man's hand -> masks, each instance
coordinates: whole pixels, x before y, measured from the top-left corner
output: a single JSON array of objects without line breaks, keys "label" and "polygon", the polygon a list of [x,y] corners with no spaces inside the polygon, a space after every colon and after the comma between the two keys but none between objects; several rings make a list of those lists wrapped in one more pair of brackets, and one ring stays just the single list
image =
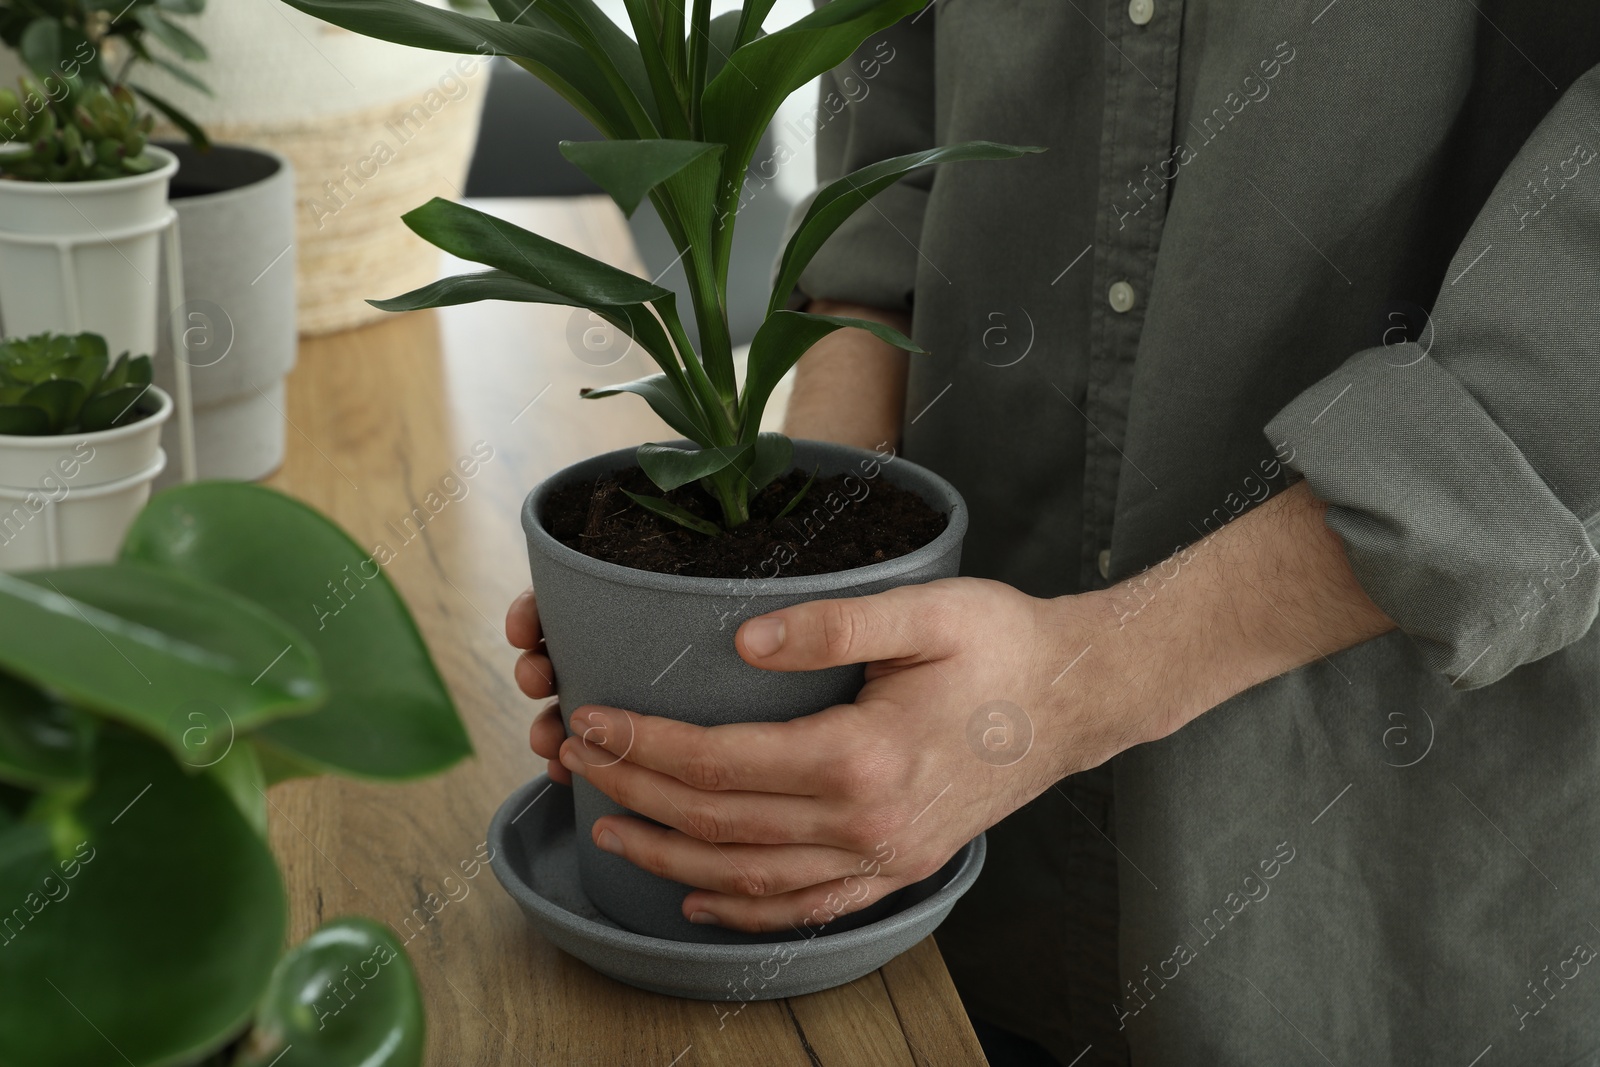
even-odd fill
[{"label": "man's hand", "polygon": [[[1066,775],[1097,764],[1136,744],[1166,736],[1200,714],[1252,685],[1385,632],[1394,626],[1357,584],[1339,542],[1322,521],[1324,508],[1302,483],[1135,578],[1109,589],[1044,601],[995,583],[958,578],[851,600],[813,602],[747,621],[735,636],[740,655],[762,669],[795,670],[866,661],[868,682],[857,701],[786,723],[701,727],[609,708],[577,708],[573,725],[589,739],[568,738],[549,711],[533,724],[534,751],[587,778],[618,802],[665,825],[612,816],[595,822],[595,842],[654,872],[701,888],[685,900],[685,916],[753,932],[825,923],[932,873],[965,842]],[[516,668],[519,685],[531,696],[547,697],[553,689],[530,594],[523,594],[508,617],[508,637],[526,653]]]}]

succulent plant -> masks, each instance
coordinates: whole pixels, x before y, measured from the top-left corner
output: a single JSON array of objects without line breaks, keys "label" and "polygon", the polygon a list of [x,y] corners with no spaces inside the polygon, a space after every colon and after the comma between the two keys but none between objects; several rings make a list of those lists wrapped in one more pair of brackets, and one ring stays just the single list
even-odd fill
[{"label": "succulent plant", "polygon": [[21,94],[0,88],[0,133],[25,147],[0,156],[0,169],[10,176],[31,181],[84,181],[114,178],[150,171],[157,163],[144,152],[155,118],[141,112],[127,87],[66,82],[67,91],[53,98],[31,77],[20,78]]},{"label": "succulent plant", "polygon": [[152,365],[148,355],[130,359],[127,352],[111,362],[104,338],[91,332],[74,336],[46,334],[0,342],[0,434],[38,436],[102,430],[135,422],[151,413],[139,403],[151,384]]}]

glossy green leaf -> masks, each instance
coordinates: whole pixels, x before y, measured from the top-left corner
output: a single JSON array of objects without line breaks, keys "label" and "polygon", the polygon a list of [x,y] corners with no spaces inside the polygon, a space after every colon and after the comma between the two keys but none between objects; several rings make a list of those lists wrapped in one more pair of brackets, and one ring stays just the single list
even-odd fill
[{"label": "glossy green leaf", "polygon": [[700,518],[687,510],[662,498],[639,494],[626,490],[621,491],[636,503],[656,514],[688,529],[711,536],[718,536],[724,531],[714,522]]},{"label": "glossy green leaf", "polygon": [[308,642],[279,619],[237,595],[147,566],[118,563],[0,576],[0,667],[34,684],[55,691],[74,704],[136,728],[163,742],[178,759],[193,763],[190,711],[198,709],[244,733],[281,717],[307,712],[322,700],[325,692],[318,663]]},{"label": "glossy green leaf", "polygon": [[847,59],[870,34],[885,28],[923,7],[926,0],[833,0],[780,31],[751,40],[732,53],[722,70],[706,86],[702,99],[703,139],[728,145],[722,161],[722,205],[729,210],[736,204],[752,154],[781,103],[802,86]]},{"label": "glossy green leaf", "polygon": [[8,674],[0,673],[0,782],[36,789],[69,786],[84,782],[89,774],[92,721],[38,688]]},{"label": "glossy green leaf", "polygon": [[128,531],[122,557],[228,590],[286,620],[319,655],[326,679],[327,702],[312,714],[268,724],[253,739],[282,751],[299,763],[373,778],[407,778],[439,771],[471,753],[470,744],[450,698],[407,609],[379,565],[393,549],[376,547],[370,554],[319,513],[276,491],[247,483],[211,482],[175,487],[155,496]]},{"label": "glossy green leaf", "polygon": [[587,390],[582,395],[587,399],[597,399],[628,393],[643,397],[655,412],[673,429],[688,438],[698,441],[707,439],[708,435],[698,410],[692,407],[694,401],[678,392],[664,374],[655,374],[633,381]]},{"label": "glossy green leaf", "polygon": [[772,432],[761,432],[756,437],[746,476],[752,485],[751,494],[757,493],[789,470],[792,465],[793,451],[792,441],[784,434]]},{"label": "glossy green leaf", "polygon": [[749,444],[724,447],[691,449],[651,443],[642,445],[637,449],[637,458],[640,466],[655,485],[664,491],[669,491],[722,470],[737,462],[750,448]]},{"label": "glossy green leaf", "polygon": [[521,14],[521,18],[494,21],[434,7],[412,0],[283,0],[295,8],[348,30],[402,45],[452,53],[509,56],[551,86],[608,136],[637,135],[632,115],[610,80],[598,69],[582,46],[564,33],[556,30],[541,5],[521,0],[498,0],[495,7],[504,9],[501,16]]},{"label": "glossy green leaf", "polygon": [[420,237],[453,255],[504,271],[585,305],[636,305],[670,297],[672,293],[650,282],[478,210],[437,197],[401,218]]},{"label": "glossy green leaf", "polygon": [[762,26],[777,0],[745,0],[740,11],[727,13],[737,16],[736,28],[734,40],[736,45],[741,45],[753,39],[762,32]]},{"label": "glossy green leaf", "polygon": [[74,420],[87,395],[85,389],[79,382],[64,377],[45,381],[31,387],[22,398],[22,404],[40,409],[46,413],[53,431],[60,432]]},{"label": "glossy green leaf", "polygon": [[742,14],[739,10],[725,12],[711,19],[709,27],[710,46],[707,57],[707,80],[714,80],[725,66],[729,58],[741,42],[739,38]]},{"label": "glossy green leaf", "polygon": [[421,1067],[425,1048],[424,1011],[414,972],[401,944],[387,928],[365,917],[342,917],[325,924],[287,952],[274,971],[251,1034],[235,1065],[240,1067]]},{"label": "glossy green leaf", "polygon": [[299,778],[320,776],[324,768],[299,759],[267,743],[258,735],[252,735],[247,741],[254,751],[265,782],[269,787],[280,782]]},{"label": "glossy green leaf", "polygon": [[127,731],[108,727],[97,742],[94,790],[75,813],[85,836],[59,856],[39,826],[24,821],[0,832],[0,943],[0,1054],[6,1064],[39,1067],[193,1062],[231,1039],[246,1022],[266,987],[285,935],[287,903],[271,851],[209,775],[187,773],[158,747]]},{"label": "glossy green leaf", "polygon": [[769,315],[778,310],[786,303],[802,272],[825,242],[850,216],[870,199],[915,169],[947,162],[1006,159],[1044,150],[1039,148],[1014,146],[984,141],[973,141],[908,154],[874,163],[832,182],[817,193],[804,216],[797,225],[782,255],[768,308]]},{"label": "glossy green leaf", "polygon": [[925,350],[892,328],[869,320],[786,311],[779,311],[769,315],[751,341],[743,399],[742,436],[747,440],[755,436],[767,401],[780,380],[817,341],[840,328],[853,327],[864,329],[885,342],[912,353],[926,354]]},{"label": "glossy green leaf", "polygon": [[561,141],[559,147],[562,154],[609,194],[627,216],[631,216],[651,190],[702,157],[720,155],[724,146],[693,141],[652,139],[619,141]]},{"label": "glossy green leaf", "polygon": [[93,432],[135,422],[147,414],[143,402],[148,392],[148,385],[128,385],[121,388],[99,394],[84,403],[79,411],[78,420],[79,428],[86,432]]}]

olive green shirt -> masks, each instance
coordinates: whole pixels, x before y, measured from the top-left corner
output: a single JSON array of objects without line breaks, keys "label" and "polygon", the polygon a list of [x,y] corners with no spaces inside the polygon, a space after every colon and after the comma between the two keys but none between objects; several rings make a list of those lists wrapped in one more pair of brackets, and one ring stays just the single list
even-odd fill
[{"label": "olive green shirt", "polygon": [[1128,599],[1128,622],[1182,567],[1163,562],[1302,475],[1321,499],[1362,585],[1400,630],[1247,691],[1169,737],[1065,782],[993,830],[988,870],[938,937],[973,1012],[1041,1041],[1065,1064],[1209,1065],[1600,1065],[1600,635],[1593,633],[1600,581],[1600,4],[1533,0],[942,0],[874,40],[824,82],[817,145],[824,181],[886,156],[972,138],[1047,146],[1045,155],[921,171],[854,215],[802,278],[805,294],[913,311],[915,337],[934,354],[914,359],[906,410],[905,454],[951,478],[971,506],[966,570],[1054,596],[1144,575]]}]

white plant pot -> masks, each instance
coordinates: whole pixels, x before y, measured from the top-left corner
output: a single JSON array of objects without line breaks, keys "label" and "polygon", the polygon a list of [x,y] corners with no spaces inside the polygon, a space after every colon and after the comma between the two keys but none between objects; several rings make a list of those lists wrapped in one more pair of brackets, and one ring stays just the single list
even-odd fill
[{"label": "white plant pot", "polygon": [[152,386],[149,392],[158,402],[154,412],[137,422],[97,432],[54,436],[0,436],[0,572],[111,561],[115,557],[127,528],[149,498],[152,483],[167,461],[159,443],[162,427],[173,413],[173,402],[166,392]]},{"label": "white plant pot", "polygon": [[[252,147],[217,144],[209,153],[199,154],[185,144],[168,144],[180,163],[170,189],[170,204],[178,214],[185,300],[161,322],[160,350],[189,365],[198,478],[252,480],[268,476],[282,463],[285,442],[284,379],[295,363],[297,348],[295,268],[295,175],[289,160],[277,153]],[[156,366],[156,384],[174,389],[174,362],[162,358]],[[170,454],[180,454],[176,420],[167,426],[162,445]],[[158,483],[158,488],[180,479],[176,463]],[[172,306],[172,299],[163,295],[162,307]]]},{"label": "white plant pot", "polygon": [[161,164],[146,174],[86,182],[35,182],[0,179],[0,324],[7,336],[26,336],[46,332],[94,332],[104,336],[114,356],[126,350],[135,356],[154,353],[157,340],[157,302],[162,231],[168,212],[168,184],[178,165],[171,153],[152,145],[145,150]]}]

